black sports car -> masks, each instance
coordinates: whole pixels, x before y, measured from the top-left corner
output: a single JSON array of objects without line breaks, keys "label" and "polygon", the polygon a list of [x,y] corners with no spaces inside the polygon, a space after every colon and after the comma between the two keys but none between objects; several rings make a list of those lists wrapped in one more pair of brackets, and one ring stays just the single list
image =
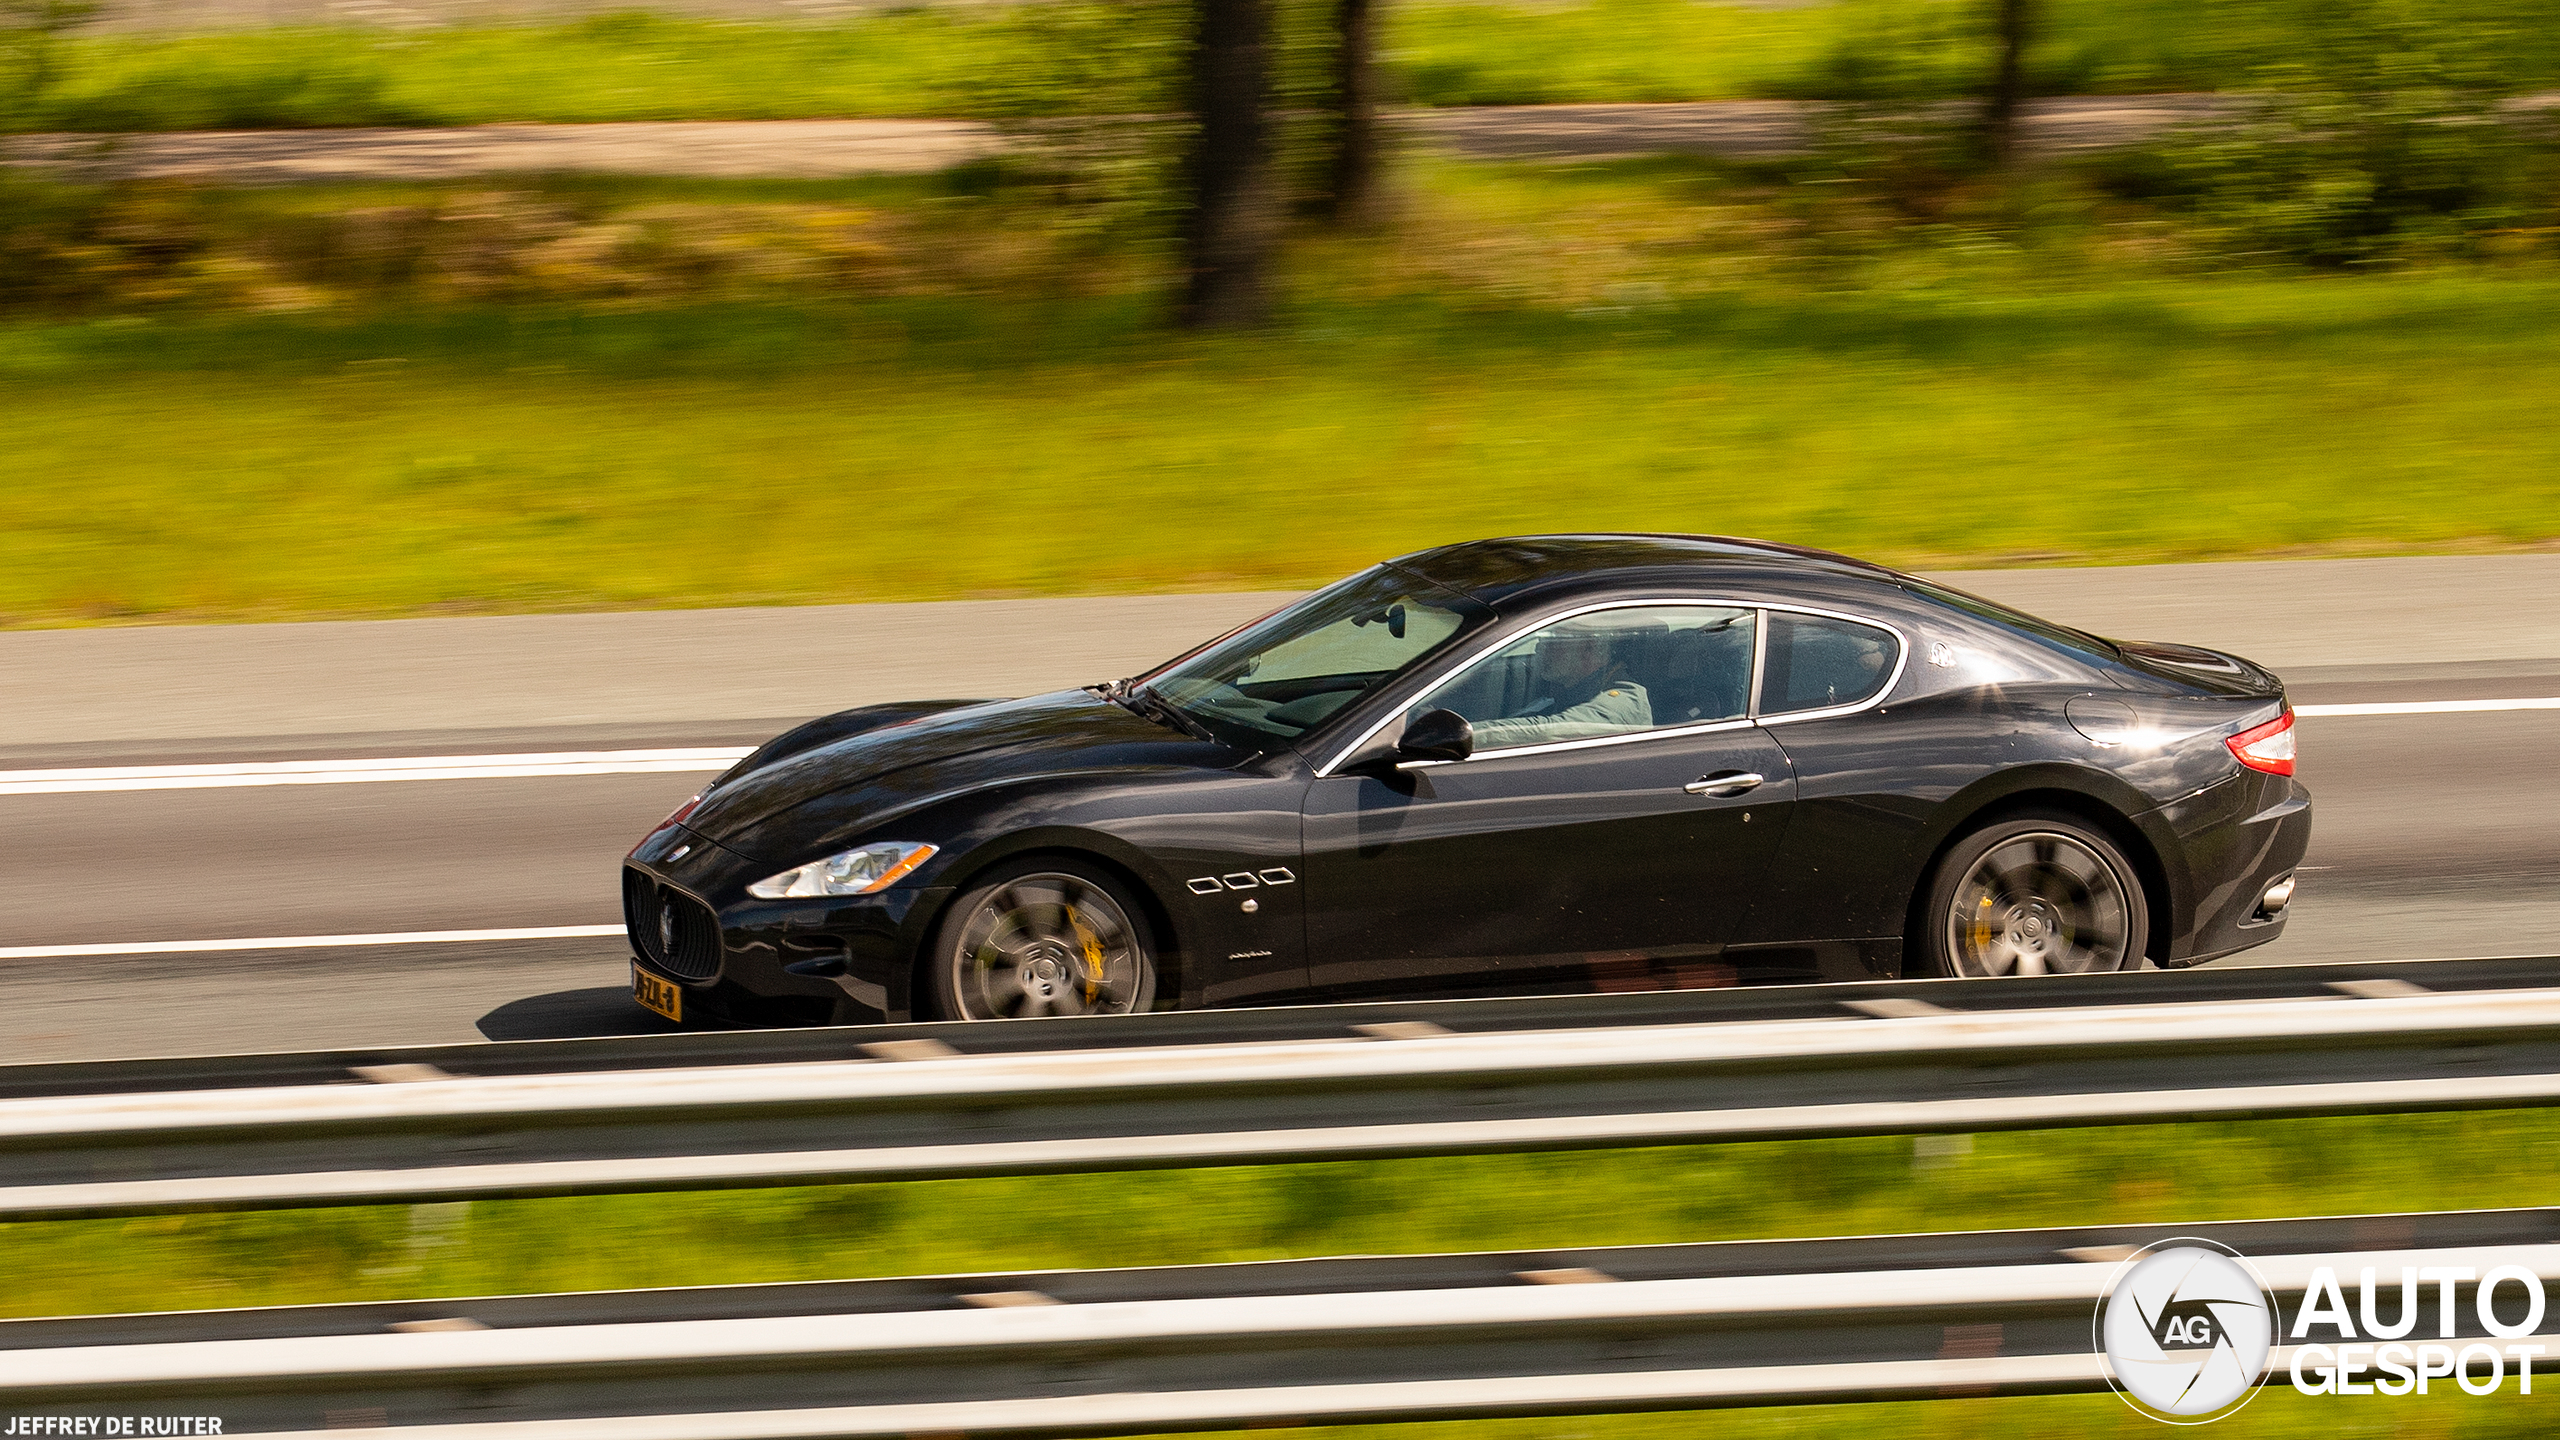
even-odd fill
[{"label": "black sports car", "polygon": [[2244,659],[2184,646],[2101,639],[1838,554],[1677,534],[1511,538],[1448,546],[1377,565],[1135,678],[1021,700],[877,705],[825,717],[777,736],[642,839],[623,872],[637,995],[662,1013],[760,1021],[1015,1017],[1322,999],[1706,986],[1759,979],[2026,975],[2192,965],[2278,936],[2311,823],[2281,681]]}]

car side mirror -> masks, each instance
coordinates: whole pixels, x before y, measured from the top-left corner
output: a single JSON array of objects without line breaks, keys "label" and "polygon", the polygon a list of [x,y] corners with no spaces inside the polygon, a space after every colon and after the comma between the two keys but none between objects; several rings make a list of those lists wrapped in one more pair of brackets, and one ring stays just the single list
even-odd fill
[{"label": "car side mirror", "polygon": [[1454,711],[1443,708],[1430,711],[1416,718],[1407,725],[1396,751],[1399,761],[1464,761],[1474,753],[1472,727],[1466,718]]}]

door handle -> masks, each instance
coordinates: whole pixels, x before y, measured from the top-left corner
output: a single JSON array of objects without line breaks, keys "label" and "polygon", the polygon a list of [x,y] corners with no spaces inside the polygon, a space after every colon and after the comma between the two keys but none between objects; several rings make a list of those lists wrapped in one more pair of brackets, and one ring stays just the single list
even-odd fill
[{"label": "door handle", "polygon": [[1682,788],[1688,794],[1721,797],[1727,797],[1746,793],[1764,783],[1764,776],[1752,772],[1720,771],[1689,783]]}]

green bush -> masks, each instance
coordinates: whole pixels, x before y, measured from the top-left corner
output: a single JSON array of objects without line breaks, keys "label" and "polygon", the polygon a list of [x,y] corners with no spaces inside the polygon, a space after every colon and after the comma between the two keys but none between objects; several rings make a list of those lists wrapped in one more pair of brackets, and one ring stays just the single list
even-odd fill
[{"label": "green bush", "polygon": [[63,37],[94,19],[99,7],[90,0],[0,0],[0,132],[25,127],[39,112],[43,100],[59,79],[63,58]]},{"label": "green bush", "polygon": [[617,304],[1010,293],[1063,296],[1126,288],[1149,248],[1098,235],[1076,204],[1061,203],[1047,181],[991,164],[969,174],[894,182],[583,184],[574,180],[487,185],[224,189],[177,182],[66,183],[0,173],[0,312],[105,313],[162,310],[300,310],[350,304],[607,302]]},{"label": "green bush", "polygon": [[190,58],[180,66],[146,65],[119,69],[79,95],[74,112],[52,105],[46,119],[56,124],[75,113],[78,128],[96,131],[180,131],[202,129],[286,129],[352,125],[405,126],[442,123],[435,108],[398,97],[383,56],[372,50],[317,46],[287,41],[272,55],[220,50]]},{"label": "green bush", "polygon": [[2184,217],[2203,244],[2223,259],[2260,259],[2331,267],[2480,254],[2494,238],[2538,219],[2551,203],[2542,120],[2509,104],[2527,79],[2515,65],[2514,28],[2494,22],[2448,27],[2416,0],[2321,0],[2296,7],[2300,52],[2254,72],[2254,87],[2227,121],[2191,127],[2103,167],[2114,193],[2157,203]]}]

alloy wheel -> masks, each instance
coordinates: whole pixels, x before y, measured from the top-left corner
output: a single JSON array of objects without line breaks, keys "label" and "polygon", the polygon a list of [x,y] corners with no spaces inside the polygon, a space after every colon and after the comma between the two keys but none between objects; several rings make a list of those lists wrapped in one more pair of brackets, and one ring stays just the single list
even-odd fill
[{"label": "alloy wheel", "polygon": [[1974,861],[1957,885],[1946,918],[1946,950],[1960,976],[1989,977],[2106,972],[2125,968],[2134,939],[2134,913],[2125,883],[2109,860],[2073,836],[2040,830],[2005,837]]},{"label": "alloy wheel", "polygon": [[1146,1009],[1153,1001],[1155,969],[1140,932],[1120,902],[1101,886],[1072,873],[1040,872],[1009,879],[984,895],[967,915],[947,959],[960,1018],[973,1020],[1095,1014],[1121,1014]]}]

